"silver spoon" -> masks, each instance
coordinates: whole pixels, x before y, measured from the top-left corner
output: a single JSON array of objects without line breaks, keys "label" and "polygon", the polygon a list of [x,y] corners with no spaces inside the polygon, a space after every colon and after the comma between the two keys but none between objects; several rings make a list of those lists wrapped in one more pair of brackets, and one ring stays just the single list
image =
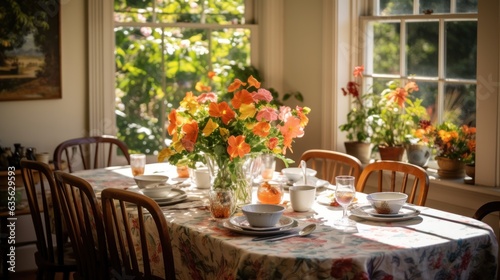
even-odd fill
[{"label": "silver spoon", "polygon": [[301,167],[303,172],[304,181],[304,185],[307,185],[307,168],[306,163],[303,159],[300,164]]},{"label": "silver spoon", "polygon": [[281,235],[280,236],[268,237],[254,238],[254,241],[262,240],[269,241],[275,241],[280,240],[291,237],[298,236],[303,237],[308,235],[312,233],[316,228],[316,224],[310,224],[306,226],[301,230],[298,233]]}]

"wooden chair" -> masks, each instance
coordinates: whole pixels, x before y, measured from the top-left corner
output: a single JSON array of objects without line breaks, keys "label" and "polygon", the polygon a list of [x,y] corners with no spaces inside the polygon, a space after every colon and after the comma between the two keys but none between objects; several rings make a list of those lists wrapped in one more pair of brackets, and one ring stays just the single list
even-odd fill
[{"label": "wooden chair", "polygon": [[492,201],[484,204],[477,209],[473,216],[474,219],[481,220],[489,214],[496,212],[500,212],[500,201]]},{"label": "wooden chair", "polygon": [[[429,178],[425,170],[418,166],[403,162],[397,161],[378,161],[365,166],[361,174],[357,184],[357,191],[364,192],[366,185],[371,174],[376,174],[378,179],[377,184],[379,192],[386,191],[396,191],[403,192],[408,194],[408,198],[407,202],[421,206],[425,205],[429,186]],[[390,173],[390,182],[384,184],[384,175],[385,174]],[[400,179],[400,188],[396,189],[396,186]],[[409,185],[409,181],[414,182]],[[384,188],[385,185],[389,187]]]},{"label": "wooden chair", "polygon": [[339,175],[349,175],[353,176],[358,180],[362,170],[362,164],[357,158],[347,154],[339,152],[319,149],[312,149],[304,152],[300,159],[306,161],[307,166],[318,171],[318,177],[328,181],[332,184],[335,184],[335,177]]},{"label": "wooden chair", "polygon": [[[104,189],[101,195],[104,215],[104,221],[112,266],[114,274],[116,272],[124,279],[175,279],[175,271],[168,226],[165,217],[157,203],[149,197],[136,193],[119,189],[112,188]],[[146,233],[146,223],[150,223],[156,227],[158,232],[159,244],[153,244],[151,239]],[[151,265],[151,259],[161,255],[162,262],[164,270],[159,271],[153,272]],[[137,220],[137,223],[131,224],[131,219]]]},{"label": "wooden chair", "polygon": [[56,148],[53,156],[54,166],[56,170],[63,170],[63,160],[67,163],[68,170],[71,173],[77,170],[86,169],[95,169],[101,167],[108,167],[113,165],[113,155],[118,148],[125,157],[128,164],[130,164],[130,157],[127,145],[125,143],[113,136],[104,135],[102,136],[84,137],[67,140],[59,144]]},{"label": "wooden chair", "polygon": [[[54,279],[57,273],[63,273],[63,279],[69,279],[71,272],[75,272],[77,267],[73,252],[67,238],[62,221],[59,200],[57,194],[56,185],[53,176],[53,172],[47,164],[40,162],[22,159],[21,164],[21,171],[36,237],[36,243],[37,251],[35,254],[35,260],[37,267],[37,279]],[[39,192],[40,196],[38,196],[37,185],[39,185]]]},{"label": "wooden chair", "polygon": [[110,279],[109,274],[109,266],[106,241],[102,215],[102,209],[99,204],[91,185],[83,179],[63,171],[55,171],[55,176],[58,187],[58,193],[68,231],[77,262],[77,271],[75,274],[75,279]]}]

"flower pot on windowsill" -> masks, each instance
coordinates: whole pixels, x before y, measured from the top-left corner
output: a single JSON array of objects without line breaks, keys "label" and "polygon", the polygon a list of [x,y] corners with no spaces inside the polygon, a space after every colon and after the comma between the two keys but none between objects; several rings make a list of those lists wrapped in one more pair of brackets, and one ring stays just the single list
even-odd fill
[{"label": "flower pot on windowsill", "polygon": [[436,157],[436,160],[439,167],[438,169],[438,173],[439,177],[446,179],[455,179],[464,178],[465,176],[465,163],[461,161],[455,159],[451,159],[442,157]]},{"label": "flower pot on windowsill", "polygon": [[401,145],[391,146],[379,145],[378,147],[380,155],[381,160],[383,160],[402,161],[403,156],[405,151],[404,147]]},{"label": "flower pot on windowsill", "polygon": [[346,149],[346,153],[353,156],[357,158],[361,161],[361,163],[365,164],[369,163],[371,158],[371,154],[372,144],[370,143],[361,142],[357,141],[348,141],[344,143]]},{"label": "flower pot on windowsill", "polygon": [[[465,167],[465,172],[468,177],[464,178],[464,183],[469,184],[475,184],[475,164],[466,164]],[[471,178],[468,178],[469,177]]]},{"label": "flower pot on windowsill", "polygon": [[431,148],[426,145],[412,144],[410,144],[405,147],[406,149],[407,156],[408,162],[409,163],[422,167],[426,167],[429,161],[431,154]]}]

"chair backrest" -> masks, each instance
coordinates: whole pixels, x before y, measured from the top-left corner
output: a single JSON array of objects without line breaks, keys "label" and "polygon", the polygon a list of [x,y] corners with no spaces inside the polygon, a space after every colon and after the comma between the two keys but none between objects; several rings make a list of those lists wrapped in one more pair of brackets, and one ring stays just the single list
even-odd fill
[{"label": "chair backrest", "polygon": [[55,171],[55,176],[58,187],[58,193],[60,200],[61,208],[68,230],[69,235],[77,263],[77,274],[80,279],[109,279],[109,265],[106,241],[102,215],[102,209],[90,184],[83,179],[63,171]]},{"label": "chair backrest", "polygon": [[[377,191],[394,191],[403,192],[408,194],[408,198],[407,202],[421,206],[425,205],[429,186],[429,177],[424,169],[415,165],[398,161],[379,161],[369,164],[364,167],[357,185],[357,191],[364,192],[367,183],[370,175],[375,174],[377,177]],[[391,182],[386,182],[388,178]],[[396,188],[396,184],[401,187]]]},{"label": "chair backrest", "polygon": [[347,154],[339,152],[319,149],[312,149],[304,152],[300,159],[306,161],[307,166],[318,171],[317,177],[328,181],[332,184],[335,184],[335,177],[339,175],[349,175],[353,176],[358,180],[362,170],[362,164],[357,158]]},{"label": "chair backrest", "polygon": [[[117,272],[124,279],[167,279],[175,279],[175,274],[171,243],[169,233],[167,222],[158,204],[150,198],[141,194],[114,188],[110,188],[102,191],[101,196],[104,215],[104,221],[113,271],[113,273]],[[163,265],[164,271],[164,275],[158,275],[152,271],[151,260],[156,259],[161,256],[162,261],[157,262]],[[150,237],[147,232],[155,228],[157,229],[159,244],[156,244],[156,239]],[[163,274],[163,269],[160,269],[158,274]]]},{"label": "chair backrest", "polygon": [[101,136],[84,137],[67,140],[59,144],[56,148],[53,156],[54,166],[56,170],[63,170],[63,161],[67,162],[67,167],[70,173],[77,170],[88,169],[93,169],[112,166],[113,162],[113,154],[116,153],[116,149],[118,149],[122,152],[126,159],[128,164],[130,164],[130,157],[127,145],[125,143],[113,136],[105,135]]},{"label": "chair backrest", "polygon": [[474,219],[481,220],[489,214],[496,212],[500,212],[500,201],[492,201],[484,204],[477,209],[473,216]]},{"label": "chair backrest", "polygon": [[[64,227],[62,221],[60,206],[52,170],[47,164],[41,162],[23,159],[21,162],[21,170],[27,198],[36,236],[36,244],[39,257],[47,263],[59,265],[64,265],[64,253],[63,246],[67,241],[67,235],[64,234]],[[56,235],[54,241],[52,234]],[[39,185],[39,192],[36,190]]]}]

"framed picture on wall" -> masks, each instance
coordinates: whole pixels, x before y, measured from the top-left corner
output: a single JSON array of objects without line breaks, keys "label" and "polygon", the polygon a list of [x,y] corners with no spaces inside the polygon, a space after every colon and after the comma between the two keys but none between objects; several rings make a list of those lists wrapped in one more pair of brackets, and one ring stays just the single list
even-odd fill
[{"label": "framed picture on wall", "polygon": [[16,0],[12,1],[0,1],[0,14],[2,18],[0,22],[0,101],[55,99],[62,97],[61,90],[60,35],[60,1],[48,0],[27,1],[23,0]]}]

